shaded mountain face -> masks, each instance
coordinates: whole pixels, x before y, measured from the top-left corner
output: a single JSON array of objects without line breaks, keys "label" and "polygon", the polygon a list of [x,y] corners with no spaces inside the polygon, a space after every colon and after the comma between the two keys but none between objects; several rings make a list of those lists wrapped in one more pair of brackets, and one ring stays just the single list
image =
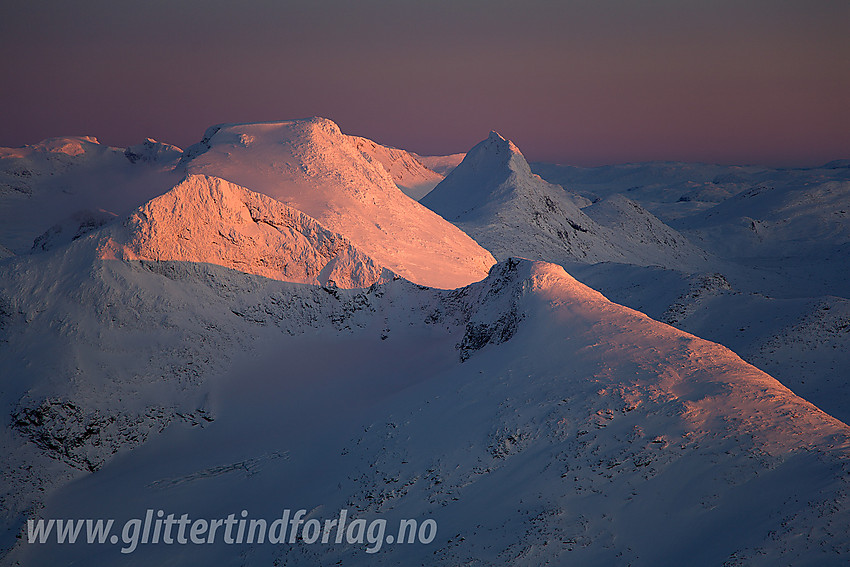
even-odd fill
[{"label": "shaded mountain face", "polygon": [[403,194],[379,160],[359,150],[354,138],[343,135],[331,120],[317,118],[290,122],[217,126],[208,130],[202,142],[188,149],[183,161],[187,172],[216,176],[269,196],[312,217],[328,229],[340,234],[382,265],[416,283],[444,288],[455,288],[482,279],[494,261],[491,255],[467,235]]},{"label": "shaded mountain face", "polygon": [[767,257],[787,256],[791,251],[794,256],[846,256],[850,245],[850,170],[843,180],[813,180],[796,185],[761,183],[737,194],[701,213],[682,220],[681,225],[723,256],[734,258]]},{"label": "shaded mountain face", "polygon": [[533,173],[518,148],[495,132],[468,152],[462,162],[431,192],[420,201],[468,233],[498,258],[514,255],[559,263],[574,262],[593,263],[605,261],[695,269],[706,266],[710,256],[637,204],[617,195],[590,207],[590,201],[545,181]]},{"label": "shaded mountain face", "polygon": [[[456,564],[466,561],[530,565],[576,560],[602,566],[625,556],[633,562],[710,565],[737,557],[755,565],[822,560],[849,550],[838,534],[850,525],[845,499],[850,430],[725,349],[612,303],[551,264],[509,259],[493,267],[484,281],[454,291],[429,290],[399,279],[364,290],[334,290],[277,282],[205,264],[126,260],[87,263],[91,275],[80,275],[78,253],[29,258],[55,264],[54,278],[76,277],[79,291],[105,318],[81,317],[75,330],[49,327],[78,301],[56,301],[25,328],[14,328],[11,340],[27,344],[27,333],[79,339],[109,328],[109,339],[87,357],[92,369],[48,400],[38,401],[35,392],[48,390],[44,380],[16,407],[13,437],[20,444],[5,453],[8,464],[31,463],[97,468],[95,475],[77,472],[78,482],[54,490],[39,517],[133,517],[148,506],[215,519],[246,508],[253,517],[278,518],[283,507],[309,509],[308,518],[325,519],[344,507],[356,518],[432,518],[440,528],[432,545],[384,546],[378,555],[365,554],[362,546],[274,545],[238,546],[140,546],[132,558],[146,562],[241,561],[258,565],[285,559],[292,564]],[[21,545],[8,557],[28,565],[80,558],[106,565],[119,553],[113,546]],[[155,334],[145,346],[133,344],[165,314],[180,325],[166,336]],[[148,360],[173,365],[155,381],[138,372]],[[42,298],[17,303],[26,314]],[[56,346],[69,368],[75,360]],[[220,368],[221,379],[209,380],[213,368]],[[88,239],[68,249],[86,248]]]}]

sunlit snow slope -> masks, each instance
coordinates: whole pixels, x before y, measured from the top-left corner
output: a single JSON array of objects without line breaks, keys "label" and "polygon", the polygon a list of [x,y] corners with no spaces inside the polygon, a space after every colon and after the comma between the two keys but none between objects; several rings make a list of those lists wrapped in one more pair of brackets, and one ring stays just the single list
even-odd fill
[{"label": "sunlit snow slope", "polygon": [[184,162],[188,172],[216,176],[269,196],[314,218],[326,228],[342,235],[382,265],[417,283],[444,288],[455,288],[483,278],[494,261],[491,255],[468,236],[401,192],[390,175],[377,159],[361,152],[353,138],[343,135],[336,124],[322,117],[306,120],[272,123],[216,126],[208,130],[202,142],[187,150]]},{"label": "sunlit snow slope", "polygon": [[386,170],[392,177],[396,185],[408,196],[417,200],[432,190],[445,177],[425,166],[418,155],[400,149],[384,146],[365,138],[353,136],[348,137],[354,144],[367,158],[374,159],[381,163]]}]

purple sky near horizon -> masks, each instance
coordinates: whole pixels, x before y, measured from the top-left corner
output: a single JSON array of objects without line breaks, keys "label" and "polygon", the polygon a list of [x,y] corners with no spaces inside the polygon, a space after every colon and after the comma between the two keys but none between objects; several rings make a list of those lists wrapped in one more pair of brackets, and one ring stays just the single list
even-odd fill
[{"label": "purple sky near horizon", "polygon": [[530,160],[589,165],[630,161],[669,160],[784,166],[816,165],[850,155],[850,2],[843,0],[692,0],[502,1],[498,0],[292,1],[150,0],[143,2],[89,0],[70,2],[3,0],[0,10],[0,124],[0,146],[20,146],[58,135],[94,135],[103,143],[125,147],[149,137],[185,147],[199,140],[207,126],[219,123],[281,120],[319,115],[334,119],[344,131],[424,154],[464,152],[494,129],[513,140]]}]

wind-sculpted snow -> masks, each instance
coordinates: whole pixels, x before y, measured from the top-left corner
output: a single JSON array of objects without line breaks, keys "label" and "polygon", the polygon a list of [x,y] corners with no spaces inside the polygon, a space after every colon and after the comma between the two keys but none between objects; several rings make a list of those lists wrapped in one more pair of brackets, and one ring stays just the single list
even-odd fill
[{"label": "wind-sculpted snow", "polygon": [[449,289],[459,287],[483,278],[494,261],[492,256],[467,235],[429,210],[404,195],[378,159],[358,148],[355,138],[343,135],[336,124],[326,119],[314,119],[274,123],[221,125],[209,129],[201,142],[187,150],[184,162],[187,172],[216,176],[271,197],[312,217],[329,230],[340,234],[381,265],[416,283]]}]

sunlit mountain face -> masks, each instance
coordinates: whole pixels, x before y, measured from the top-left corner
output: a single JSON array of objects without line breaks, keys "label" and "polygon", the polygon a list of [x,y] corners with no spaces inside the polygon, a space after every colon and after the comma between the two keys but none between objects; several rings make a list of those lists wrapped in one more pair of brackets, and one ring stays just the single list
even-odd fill
[{"label": "sunlit mountain face", "polygon": [[[704,565],[841,565],[850,550],[848,383],[850,304],[847,283],[850,170],[843,161],[795,171],[662,162],[591,168],[527,162],[517,145],[495,132],[460,156],[422,156],[347,133],[327,118],[213,126],[187,150],[152,140],[126,148],[108,147],[91,138],[52,138],[34,146],[0,149],[0,399],[5,416],[1,430],[0,554],[2,565]],[[99,519],[104,530],[84,542]]]}]

